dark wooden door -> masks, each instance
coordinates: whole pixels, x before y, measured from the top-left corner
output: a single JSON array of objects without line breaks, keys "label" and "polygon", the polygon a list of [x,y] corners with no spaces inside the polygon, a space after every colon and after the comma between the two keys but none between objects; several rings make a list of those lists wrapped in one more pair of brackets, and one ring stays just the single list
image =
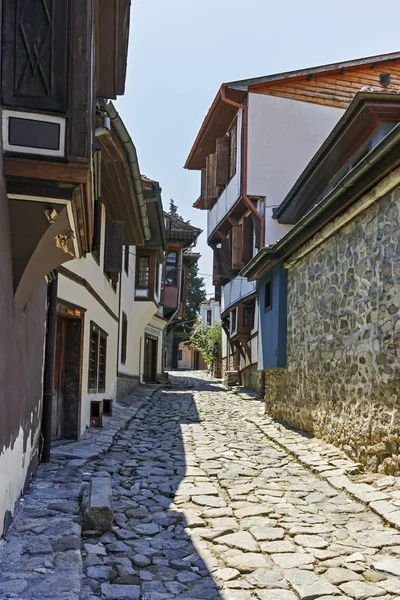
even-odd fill
[{"label": "dark wooden door", "polygon": [[64,386],[66,345],[67,335],[66,337],[67,325],[67,321],[61,317],[57,317],[56,347],[55,362],[53,406],[52,415],[52,439],[60,439],[62,436],[62,426],[64,402]]},{"label": "dark wooden door", "polygon": [[52,439],[77,439],[79,435],[80,386],[81,361],[82,351],[81,345],[82,323],[80,319],[57,316],[57,323],[55,365],[52,422]]},{"label": "dark wooden door", "polygon": [[146,334],[145,339],[144,362],[144,381],[147,383],[155,382],[157,374],[157,346],[158,342],[157,339],[149,337]]}]

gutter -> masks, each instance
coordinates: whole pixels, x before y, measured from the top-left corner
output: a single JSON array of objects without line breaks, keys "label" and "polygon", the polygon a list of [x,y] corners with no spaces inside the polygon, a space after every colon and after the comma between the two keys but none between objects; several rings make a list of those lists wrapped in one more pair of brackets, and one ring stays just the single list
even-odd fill
[{"label": "gutter", "polygon": [[377,163],[384,157],[391,152],[394,147],[400,142],[400,122],[376,147],[345,176],[330,193],[326,196],[295,224],[291,230],[282,238],[272,246],[262,249],[258,254],[238,275],[249,278],[252,277],[251,273],[262,260],[266,256],[270,255],[277,259],[283,259],[289,252],[293,252],[298,249],[296,246],[290,250],[287,247],[296,237],[299,233],[307,228],[322,212],[328,208],[349,189],[366,173]]},{"label": "gutter", "polygon": [[108,102],[103,105],[104,110],[106,111],[111,121],[111,123],[124,147],[127,155],[139,208],[144,234],[145,240],[149,241],[151,237],[148,215],[142,187],[140,170],[136,150],[132,140],[124,124],[114,106],[112,102]]},{"label": "gutter", "polygon": [[248,106],[236,102],[227,98],[226,95],[227,84],[223,84],[220,91],[222,102],[229,104],[243,111],[243,145],[242,149],[243,153],[242,160],[242,197],[246,205],[254,216],[260,221],[260,247],[263,248],[265,243],[265,224],[264,217],[257,211],[247,194],[248,164]]}]

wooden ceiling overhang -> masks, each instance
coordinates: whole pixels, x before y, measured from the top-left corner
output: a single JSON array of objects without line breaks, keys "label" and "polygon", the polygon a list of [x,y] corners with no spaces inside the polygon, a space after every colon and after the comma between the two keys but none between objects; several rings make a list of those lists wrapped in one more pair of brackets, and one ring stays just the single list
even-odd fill
[{"label": "wooden ceiling overhang", "polygon": [[130,12],[131,0],[96,0],[95,5],[95,48],[96,88],[97,98],[116,99],[118,95],[123,95],[125,90],[129,34]]},{"label": "wooden ceiling overhang", "polygon": [[275,216],[280,223],[294,224],[307,212],[312,208],[318,198],[338,171],[344,166],[349,159],[363,144],[378,126],[382,123],[400,123],[400,95],[380,92],[359,92],[349,107],[319,150],[310,162],[286,197],[276,211]]},{"label": "wooden ceiling overhang", "polygon": [[101,198],[105,205],[111,221],[124,223],[124,244],[142,246],[145,242],[142,220],[137,196],[130,166],[126,152],[119,137],[112,127],[111,133],[98,137],[101,148]]},{"label": "wooden ceiling overhang", "polygon": [[[397,91],[400,85],[400,53],[393,53],[387,55],[383,55],[311,68],[272,75],[260,78],[245,80],[228,84],[235,89],[245,89],[250,93],[256,93],[269,95],[339,108],[346,109],[356,93],[363,87],[368,86],[377,91]],[[390,82],[386,84],[381,83],[380,76],[383,72],[390,74]]]},{"label": "wooden ceiling overhang", "polygon": [[52,270],[68,261],[85,255],[89,251],[92,237],[92,196],[91,173],[88,162],[49,162],[42,160],[5,156],[3,166],[7,193],[9,200],[10,222],[13,247],[13,271],[15,295],[15,302],[22,307],[26,304],[38,283]]},{"label": "wooden ceiling overhang", "polygon": [[[209,154],[215,153],[216,149],[216,139],[225,135],[235,116],[238,111],[237,107],[233,106],[222,101],[221,94],[221,87],[216,96],[203,122],[184,166],[184,168],[191,170],[200,170],[206,166],[206,159]],[[227,98],[239,103],[242,103],[246,95],[243,91],[230,89],[225,92]]]}]

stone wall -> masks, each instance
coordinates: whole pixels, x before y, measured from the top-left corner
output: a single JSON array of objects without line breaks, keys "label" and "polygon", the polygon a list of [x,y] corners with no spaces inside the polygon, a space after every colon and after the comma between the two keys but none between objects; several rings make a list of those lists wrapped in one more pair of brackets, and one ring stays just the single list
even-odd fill
[{"label": "stone wall", "polygon": [[400,474],[400,198],[400,186],[393,191],[385,194],[357,216],[296,262],[288,273],[288,360],[286,369],[266,372],[266,409],[272,416],[293,426],[315,434],[341,446],[352,458],[358,460],[373,470]]}]

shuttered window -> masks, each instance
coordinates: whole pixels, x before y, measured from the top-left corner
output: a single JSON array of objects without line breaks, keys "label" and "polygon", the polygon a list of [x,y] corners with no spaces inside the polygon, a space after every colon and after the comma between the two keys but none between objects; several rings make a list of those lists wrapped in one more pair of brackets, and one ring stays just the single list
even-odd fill
[{"label": "shuttered window", "polygon": [[88,391],[91,393],[104,392],[106,388],[106,364],[107,342],[107,334],[94,323],[91,321],[90,328],[89,353],[88,380]]},{"label": "shuttered window", "polygon": [[122,318],[121,339],[121,363],[124,364],[126,363],[127,351],[127,343],[128,325],[128,321],[127,317],[125,313],[122,313]]},{"label": "shuttered window", "polygon": [[92,253],[98,263],[100,259],[101,230],[101,201],[98,199],[94,199],[94,224],[92,246]]}]

